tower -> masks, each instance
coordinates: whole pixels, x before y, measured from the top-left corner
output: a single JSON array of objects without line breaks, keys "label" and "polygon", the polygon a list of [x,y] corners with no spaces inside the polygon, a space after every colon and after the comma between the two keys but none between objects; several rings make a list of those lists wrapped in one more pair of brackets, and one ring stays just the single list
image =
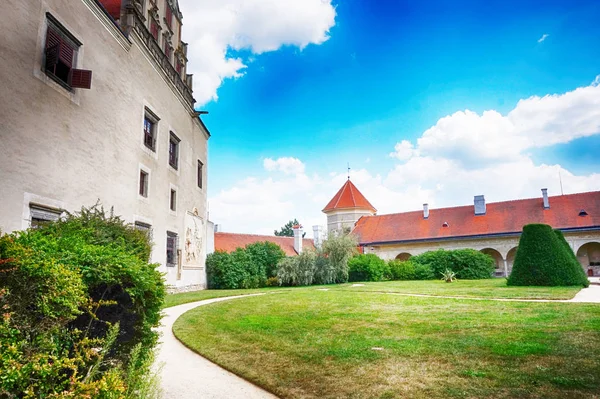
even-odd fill
[{"label": "tower", "polygon": [[376,214],[376,210],[350,180],[349,178],[346,182],[321,212],[327,214],[327,233],[334,233],[352,230],[359,218],[363,216],[372,216]]}]

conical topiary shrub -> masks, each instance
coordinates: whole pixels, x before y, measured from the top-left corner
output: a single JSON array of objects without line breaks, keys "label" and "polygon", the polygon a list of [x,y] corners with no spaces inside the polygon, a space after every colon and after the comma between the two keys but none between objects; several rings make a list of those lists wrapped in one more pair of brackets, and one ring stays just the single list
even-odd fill
[{"label": "conical topiary shrub", "polygon": [[584,272],[572,253],[562,234],[558,235],[550,226],[542,224],[531,224],[523,227],[523,231],[520,240],[511,275],[508,279],[507,285],[518,286],[588,286],[589,284]]},{"label": "conical topiary shrub", "polygon": [[567,253],[572,260],[575,270],[581,275],[580,277],[584,282],[584,286],[589,286],[589,281],[586,275],[584,270],[571,247],[566,240],[562,232],[558,229],[553,231],[565,249]]}]

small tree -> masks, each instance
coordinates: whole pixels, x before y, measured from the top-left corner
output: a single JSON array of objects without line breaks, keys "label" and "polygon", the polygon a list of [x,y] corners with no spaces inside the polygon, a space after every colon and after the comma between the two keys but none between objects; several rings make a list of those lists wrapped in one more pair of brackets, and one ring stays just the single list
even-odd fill
[{"label": "small tree", "polygon": [[280,262],[278,267],[277,278],[281,285],[292,286],[300,286],[311,285],[313,282],[315,274],[315,263],[317,256],[315,252],[307,249],[297,256],[293,257],[287,257]]},{"label": "small tree", "polygon": [[390,267],[385,261],[374,254],[359,254],[349,259],[348,263],[349,277],[349,281],[381,281],[390,275]]},{"label": "small tree", "polygon": [[341,283],[348,281],[348,261],[357,251],[357,247],[358,243],[356,238],[352,234],[335,236],[334,234],[330,234],[327,240],[324,241],[322,245],[322,250],[323,254],[328,260],[330,267],[332,267],[335,277],[335,282]]},{"label": "small tree", "polygon": [[246,250],[249,254],[253,263],[257,265],[260,270],[260,273],[266,274],[266,278],[274,277],[277,273],[277,265],[286,255],[279,245],[268,241],[260,242],[250,244],[246,246]]},{"label": "small tree", "polygon": [[[279,236],[292,237],[294,236],[293,231],[293,226],[298,225],[300,224],[297,219],[292,219],[294,220],[291,220],[282,227],[279,231],[275,230],[274,233],[275,236]],[[306,234],[307,233],[303,233],[303,238]]]},{"label": "small tree", "polygon": [[589,282],[582,268],[562,235],[555,232],[550,226],[542,224],[532,224],[524,226],[514,263],[512,272],[506,283],[511,286],[588,286]]}]

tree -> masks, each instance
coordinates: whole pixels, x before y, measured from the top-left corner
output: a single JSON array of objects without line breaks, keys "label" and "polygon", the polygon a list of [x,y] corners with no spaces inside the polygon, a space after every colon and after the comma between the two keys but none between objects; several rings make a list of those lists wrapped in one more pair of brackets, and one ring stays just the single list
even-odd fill
[{"label": "tree", "polygon": [[532,224],[524,226],[514,263],[513,269],[507,283],[512,286],[588,286],[589,282],[579,263],[561,234],[554,232],[550,226],[542,224]]},{"label": "tree", "polygon": [[338,236],[330,234],[327,240],[322,243],[322,254],[326,257],[333,274],[335,276],[333,282],[342,283],[348,281],[348,261],[357,251],[358,240],[352,235],[340,235]]},{"label": "tree", "polygon": [[[295,219],[291,220],[283,226],[280,230],[280,231],[275,230],[274,233],[275,236],[293,237],[294,236],[293,231],[293,226],[301,224],[296,220],[298,219],[294,218]],[[307,233],[303,233],[303,239],[306,234]]]}]

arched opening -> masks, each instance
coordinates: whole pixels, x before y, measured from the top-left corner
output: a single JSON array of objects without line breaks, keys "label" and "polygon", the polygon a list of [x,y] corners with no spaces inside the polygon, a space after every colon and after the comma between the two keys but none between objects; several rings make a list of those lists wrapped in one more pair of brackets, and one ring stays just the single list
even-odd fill
[{"label": "arched opening", "polygon": [[492,248],[486,248],[479,251],[490,256],[494,259],[495,265],[495,270],[494,275],[497,277],[501,277],[505,275],[504,266],[504,261],[502,255],[496,250]]},{"label": "arched opening", "polygon": [[600,243],[596,242],[590,242],[581,246],[578,250],[576,255],[584,270],[588,276],[600,276]]},{"label": "arched opening", "polygon": [[507,267],[508,274],[509,276],[512,271],[512,270],[516,255],[517,251],[517,247],[513,247],[507,254]]},{"label": "arched opening", "polygon": [[409,253],[404,252],[399,254],[395,257],[396,260],[405,261],[409,259],[412,255]]}]

